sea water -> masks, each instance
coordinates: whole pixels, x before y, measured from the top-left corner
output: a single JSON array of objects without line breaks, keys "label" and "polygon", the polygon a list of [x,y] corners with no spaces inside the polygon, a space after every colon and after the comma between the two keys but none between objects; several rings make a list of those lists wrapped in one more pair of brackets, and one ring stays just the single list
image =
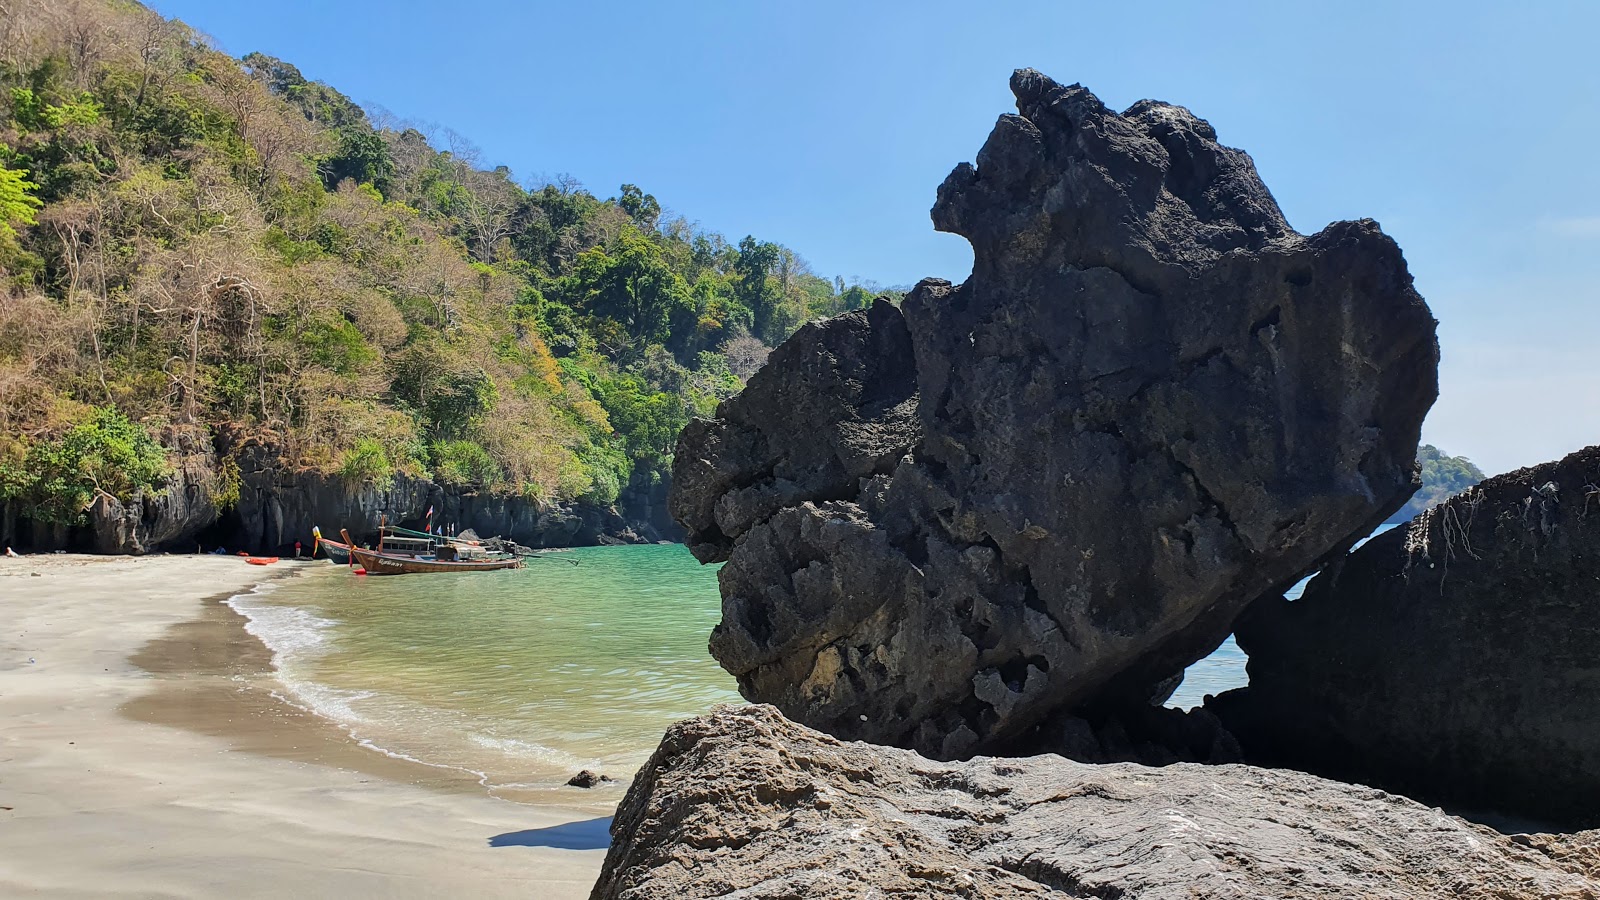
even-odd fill
[{"label": "sea water", "polygon": [[[530,562],[522,571],[364,578],[332,564],[229,601],[249,621],[246,627],[272,650],[284,699],[332,720],[373,751],[472,774],[492,788],[555,786],[582,767],[626,777],[645,760],[670,722],[705,712],[718,703],[739,701],[734,682],[709,656],[705,642],[721,614],[715,566],[700,566],[681,544],[577,549]],[[1245,656],[1230,637],[1215,653],[1193,665],[1168,705],[1189,709],[1211,695],[1246,684]],[[1303,582],[1288,594],[1298,598]]]},{"label": "sea water", "polygon": [[357,576],[340,566],[317,567],[269,592],[236,596],[229,604],[248,617],[247,629],[271,648],[286,700],[333,720],[374,751],[475,774],[489,786],[557,784],[582,767],[628,777],[654,748],[667,724],[739,698],[733,681],[707,653],[707,637],[721,615],[715,568],[700,565],[681,544],[578,549],[531,561],[521,570],[443,575]]}]

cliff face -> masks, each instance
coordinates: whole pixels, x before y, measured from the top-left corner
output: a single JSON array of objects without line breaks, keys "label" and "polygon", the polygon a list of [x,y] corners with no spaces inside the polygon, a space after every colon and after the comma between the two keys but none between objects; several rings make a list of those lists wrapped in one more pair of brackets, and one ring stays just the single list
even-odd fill
[{"label": "cliff face", "polygon": [[1209,124],[1181,108],[1146,100],[1117,115],[1086,90],[1021,70],[1011,80],[1020,114],[1002,116],[973,165],[961,164],[940,188],[933,222],[972,241],[974,272],[963,286],[924,280],[898,310],[887,304],[801,329],[712,421],[691,424],[679,441],[672,508],[702,561],[722,560],[723,617],[710,648],[748,697],[838,736],[894,744],[942,759],[1044,745],[1067,713],[1144,706],[1226,636],[1239,612],[1345,550],[1411,496],[1420,423],[1436,395],[1434,319],[1413,287],[1398,247],[1370,221],[1337,223],[1308,238],[1290,229],[1245,153],[1219,145]]},{"label": "cliff face", "polygon": [[104,494],[97,497],[88,511],[87,533],[92,536],[92,548],[96,553],[141,555],[169,546],[193,550],[193,538],[223,515],[218,500],[217,454],[209,443],[194,440],[188,433],[167,435],[166,445],[175,461],[172,478],[163,490],[139,493],[126,503]]},{"label": "cliff face", "polygon": [[[141,493],[125,503],[104,495],[95,500],[82,527],[35,525],[10,508],[0,508],[0,543],[27,553],[69,549],[108,554],[142,554],[159,551],[192,552],[198,545],[273,554],[291,554],[296,540],[310,553],[314,525],[333,537],[342,526],[360,541],[375,538],[380,522],[420,527],[430,506],[434,508],[433,522],[505,537],[531,547],[587,546],[596,544],[654,542],[682,537],[675,524],[663,520],[668,480],[634,479],[614,505],[546,503],[525,497],[439,484],[429,479],[398,474],[385,486],[292,467],[282,461],[277,447],[253,441],[239,442],[225,432],[217,447],[184,443],[169,448],[176,462],[171,480],[162,490]],[[225,505],[220,499],[219,460],[226,458],[238,466],[238,499]]]},{"label": "cliff face", "polygon": [[595,900],[674,900],[734,896],[751,900],[888,896],[911,898],[1346,898],[1368,900],[1592,898],[1598,895],[1593,833],[1568,837],[1525,835],[1509,838],[1394,795],[1296,773],[1235,766],[1174,765],[1156,770],[1130,764],[1088,766],[1053,756],[938,763],[905,751],[839,741],[785,720],[771,707],[726,709],[672,726],[620,805],[612,825],[614,841],[591,897]]},{"label": "cliff face", "polygon": [[1238,737],[1248,760],[1367,783],[1467,809],[1489,809],[1569,826],[1600,826],[1600,573],[1600,447],[1591,447],[1554,462],[1491,478],[1368,543],[1311,581],[1300,600],[1260,604],[1239,622],[1238,642],[1249,655],[1250,685],[1207,703]]}]

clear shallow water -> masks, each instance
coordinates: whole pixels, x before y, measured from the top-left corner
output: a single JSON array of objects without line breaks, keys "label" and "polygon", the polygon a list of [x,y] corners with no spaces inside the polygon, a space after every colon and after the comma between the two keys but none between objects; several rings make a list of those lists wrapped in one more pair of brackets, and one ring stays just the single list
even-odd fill
[{"label": "clear shallow water", "polygon": [[700,566],[681,545],[578,549],[558,556],[578,560],[576,568],[560,560],[530,561],[524,570],[439,576],[358,577],[331,565],[279,584],[276,590],[241,595],[229,602],[250,619],[246,627],[271,649],[289,699],[339,723],[371,748],[427,764],[473,772],[490,787],[541,787],[556,784],[585,766],[626,778],[648,756],[668,723],[738,699],[733,680],[710,659],[705,641],[721,614],[714,567]]},{"label": "clear shallow water", "polygon": [[[591,768],[621,777],[630,776],[652,751],[669,723],[739,699],[733,680],[709,656],[705,642],[721,614],[715,567],[699,565],[681,544],[581,549],[557,555],[579,562],[531,561],[524,570],[440,576],[357,577],[331,564],[233,598],[229,604],[249,618],[247,628],[271,649],[288,700],[333,720],[374,751],[471,774],[493,790],[545,789],[559,785],[577,769]],[[1231,637],[1211,655],[1193,665],[1167,705],[1190,709],[1212,695],[1246,684],[1246,657]],[[1287,593],[1297,599],[1305,581]]]}]

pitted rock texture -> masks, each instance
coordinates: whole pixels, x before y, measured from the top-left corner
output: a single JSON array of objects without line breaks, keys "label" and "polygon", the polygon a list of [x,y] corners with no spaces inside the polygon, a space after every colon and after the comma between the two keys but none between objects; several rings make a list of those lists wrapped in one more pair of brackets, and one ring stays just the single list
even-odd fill
[{"label": "pitted rock texture", "polygon": [[1299,601],[1261,604],[1240,620],[1237,640],[1249,656],[1250,685],[1207,702],[1237,736],[1247,759],[1366,783],[1471,812],[1487,811],[1569,827],[1600,827],[1600,447],[1590,447],[1552,462],[1494,477],[1374,539],[1311,581]]},{"label": "pitted rock texture", "polygon": [[1506,837],[1401,797],[1288,771],[1182,764],[1156,769],[1131,764],[1087,765],[1052,756],[939,763],[902,750],[839,741],[785,720],[771,707],[726,708],[673,726],[631,786],[612,823],[613,841],[591,900],[687,900],[720,896],[756,900],[886,897],[923,898],[1122,898],[1144,900],[1227,898],[1426,900],[1430,898],[1600,898],[1593,835]]},{"label": "pitted rock texture", "polygon": [[1181,108],[1145,100],[1118,116],[1081,86],[1063,87],[1032,70],[1012,77],[1020,115],[1003,115],[973,165],[961,164],[939,189],[933,222],[972,241],[976,261],[965,285],[924,280],[898,309],[888,303],[800,329],[712,420],[693,423],[680,437],[670,507],[701,561],[722,560],[723,617],[710,648],[748,697],[837,736],[908,747],[945,759],[1034,747],[1055,716],[1146,704],[1226,636],[1239,611],[1342,552],[1411,496],[1420,423],[1437,394],[1435,320],[1413,287],[1399,248],[1371,220],[1337,223],[1308,238],[1291,230],[1244,152],[1220,146],[1210,125]]}]

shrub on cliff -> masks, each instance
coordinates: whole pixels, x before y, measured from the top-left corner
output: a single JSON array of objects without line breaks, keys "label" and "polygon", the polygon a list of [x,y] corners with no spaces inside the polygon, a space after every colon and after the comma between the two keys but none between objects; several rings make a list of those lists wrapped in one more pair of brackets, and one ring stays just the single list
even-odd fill
[{"label": "shrub on cliff", "polygon": [[126,503],[137,492],[159,488],[170,473],[164,449],[141,427],[129,421],[119,410],[109,407],[89,407],[71,427],[58,437],[14,440],[0,450],[0,499],[19,502],[29,509],[34,520],[76,525],[96,496],[104,493]]}]

